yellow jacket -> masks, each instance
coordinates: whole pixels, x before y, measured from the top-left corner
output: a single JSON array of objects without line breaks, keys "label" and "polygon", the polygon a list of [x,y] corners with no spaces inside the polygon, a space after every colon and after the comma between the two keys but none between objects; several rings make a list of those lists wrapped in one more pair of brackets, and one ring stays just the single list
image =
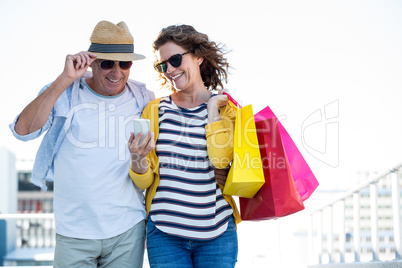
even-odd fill
[{"label": "yellow jacket", "polygon": [[[206,131],[208,155],[212,164],[219,169],[225,168],[233,158],[233,136],[236,113],[228,104],[224,107],[221,107],[220,112],[221,120],[210,124],[206,125]],[[147,188],[145,200],[147,215],[148,216],[150,211],[151,205],[160,181],[159,170],[159,160],[154,149],[147,157],[149,168],[145,174],[137,174],[130,168],[129,173],[132,180],[138,187],[144,190]],[[151,101],[145,108],[142,114],[142,118],[151,120],[151,130],[155,136],[155,144],[159,134],[159,115],[158,111],[161,98]],[[241,218],[235,202],[231,196],[223,195],[223,196],[233,209],[233,214],[237,223],[241,222]],[[222,192],[223,192],[223,186],[218,184]]]}]

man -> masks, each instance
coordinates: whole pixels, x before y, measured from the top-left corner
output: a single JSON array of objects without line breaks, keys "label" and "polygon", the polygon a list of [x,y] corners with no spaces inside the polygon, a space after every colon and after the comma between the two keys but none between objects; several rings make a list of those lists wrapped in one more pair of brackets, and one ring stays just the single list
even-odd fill
[{"label": "man", "polygon": [[[116,25],[106,21],[101,21],[96,26],[90,39],[91,45],[88,51],[66,56],[64,69],[54,82],[44,87],[38,96],[21,113],[10,127],[16,137],[24,141],[34,139],[46,132],[36,156],[32,177],[34,183],[46,190],[45,180],[54,180],[54,210],[56,225],[56,245],[54,261],[54,267],[142,267],[144,250],[145,232],[145,214],[143,193],[134,186],[128,175],[130,158],[127,146],[127,141],[133,129],[133,118],[140,118],[141,112],[148,102],[154,98],[153,92],[147,90],[144,84],[128,79],[132,61],[144,59],[143,55],[134,53],[134,40],[126,24],[122,21]],[[90,65],[92,69],[92,74],[86,71]]]}]

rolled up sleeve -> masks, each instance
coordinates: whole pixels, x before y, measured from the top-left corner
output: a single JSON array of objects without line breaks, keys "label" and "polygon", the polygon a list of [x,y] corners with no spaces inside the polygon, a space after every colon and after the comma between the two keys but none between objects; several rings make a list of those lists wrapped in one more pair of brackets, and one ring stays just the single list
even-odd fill
[{"label": "rolled up sleeve", "polygon": [[49,127],[48,124],[49,126],[48,122],[41,128],[31,133],[24,135],[19,135],[15,130],[15,126],[19,118],[19,115],[18,115],[13,122],[14,123],[9,124],[9,127],[14,136],[15,137],[19,140],[23,141],[27,141],[35,139],[42,135]]},{"label": "rolled up sleeve", "polygon": [[221,112],[221,121],[214,122],[205,126],[206,132],[208,155],[211,162],[216,168],[221,169],[226,167],[233,159],[234,130],[234,126],[235,122],[236,112],[227,105]]},{"label": "rolled up sleeve", "polygon": [[130,164],[129,175],[132,180],[137,186],[138,187],[143,190],[147,189],[153,182],[154,178],[154,174],[150,167],[147,172],[143,174],[138,174],[133,171]]}]

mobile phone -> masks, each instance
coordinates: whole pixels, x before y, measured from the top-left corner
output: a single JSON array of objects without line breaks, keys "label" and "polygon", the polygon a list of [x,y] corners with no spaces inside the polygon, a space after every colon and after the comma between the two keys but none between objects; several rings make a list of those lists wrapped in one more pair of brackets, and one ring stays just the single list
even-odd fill
[{"label": "mobile phone", "polygon": [[134,129],[133,134],[134,132],[135,137],[140,133],[144,133],[144,135],[140,141],[142,141],[142,140],[145,136],[150,130],[150,120],[148,119],[134,119],[133,123],[134,125]]}]

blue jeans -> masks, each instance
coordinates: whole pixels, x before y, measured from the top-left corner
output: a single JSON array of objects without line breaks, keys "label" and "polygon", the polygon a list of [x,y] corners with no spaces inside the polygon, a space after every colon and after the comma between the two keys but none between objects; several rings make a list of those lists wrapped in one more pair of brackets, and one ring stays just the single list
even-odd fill
[{"label": "blue jeans", "polygon": [[204,241],[196,241],[182,238],[167,234],[156,228],[150,217],[148,217],[147,230],[147,247],[149,262],[151,268],[220,268],[230,268],[234,267],[237,260],[238,248],[238,244],[236,228],[233,216],[230,216],[227,230],[220,236],[212,240]]}]

